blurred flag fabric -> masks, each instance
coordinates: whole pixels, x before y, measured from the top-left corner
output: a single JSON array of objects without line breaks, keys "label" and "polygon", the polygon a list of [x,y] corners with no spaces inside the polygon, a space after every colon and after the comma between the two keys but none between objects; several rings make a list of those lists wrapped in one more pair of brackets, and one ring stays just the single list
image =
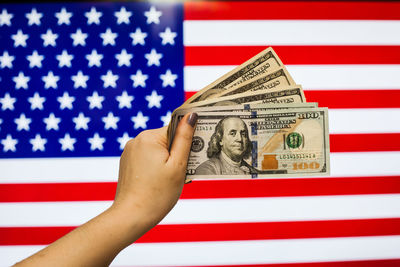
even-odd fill
[{"label": "blurred flag fabric", "polygon": [[155,128],[168,124],[171,111],[198,90],[267,47],[273,47],[297,83],[302,84],[308,101],[330,108],[331,177],[244,180],[196,181],[185,186],[181,199],[172,211],[160,224],[116,257],[112,265],[121,266],[400,266],[400,13],[400,1],[342,1],[216,2],[183,2],[116,2],[0,4],[0,266],[7,266],[37,251],[101,212],[110,205],[114,195],[118,171],[118,158],[126,141],[145,129]]}]

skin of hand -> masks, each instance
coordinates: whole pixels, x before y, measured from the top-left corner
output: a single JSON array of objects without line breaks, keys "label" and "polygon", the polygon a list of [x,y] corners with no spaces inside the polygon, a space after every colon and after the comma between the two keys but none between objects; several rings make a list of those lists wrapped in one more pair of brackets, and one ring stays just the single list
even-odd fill
[{"label": "skin of hand", "polygon": [[172,146],[168,152],[167,139],[167,127],[142,132],[138,136],[127,143],[121,157],[118,184],[114,201],[110,208],[94,218],[30,257],[16,264],[15,266],[108,266],[119,252],[128,246],[161,221],[175,205],[182,191],[186,174],[187,161],[190,150],[195,124],[197,120],[197,114],[191,113],[185,116],[178,125]]},{"label": "skin of hand", "polygon": [[117,208],[120,207],[125,210],[140,210],[143,212],[142,216],[147,220],[147,224],[152,227],[158,223],[175,205],[182,191],[186,174],[187,161],[191,145],[194,128],[187,121],[189,116],[183,118],[177,130],[170,152],[167,149],[166,127],[150,131],[145,131],[138,135],[138,137],[128,142],[121,157],[120,164],[120,170],[117,190],[115,200],[113,205]]}]

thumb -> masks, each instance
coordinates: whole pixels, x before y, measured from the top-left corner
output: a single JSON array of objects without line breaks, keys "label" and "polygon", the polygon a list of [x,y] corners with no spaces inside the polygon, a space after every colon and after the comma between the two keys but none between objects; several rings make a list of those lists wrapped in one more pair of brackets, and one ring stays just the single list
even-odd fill
[{"label": "thumb", "polygon": [[191,147],[193,134],[195,129],[195,125],[198,117],[197,113],[190,113],[185,115],[179,123],[177,127],[170,152],[170,157],[169,159],[179,166],[186,168],[189,153]]}]

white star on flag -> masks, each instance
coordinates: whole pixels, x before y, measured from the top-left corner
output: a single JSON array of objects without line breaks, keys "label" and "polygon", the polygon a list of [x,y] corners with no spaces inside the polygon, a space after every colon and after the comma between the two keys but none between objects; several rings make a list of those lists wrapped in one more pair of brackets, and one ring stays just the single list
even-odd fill
[{"label": "white star on flag", "polygon": [[102,54],[98,54],[96,49],[93,49],[91,53],[91,54],[86,55],[86,59],[88,60],[88,66],[90,67],[95,66],[100,67],[101,65],[101,60],[103,59],[103,55]]},{"label": "white star on flag", "polygon": [[70,25],[70,18],[72,17],[72,13],[67,11],[65,7],[63,7],[60,12],[55,13],[55,15],[58,20],[58,25],[67,24],[65,25]]},{"label": "white star on flag", "polygon": [[36,134],[35,138],[34,139],[30,139],[30,141],[29,141],[32,146],[32,151],[34,152],[38,150],[43,151],[45,151],[45,144],[47,143],[47,139],[41,137],[40,134]]},{"label": "white star on flag", "polygon": [[78,87],[87,88],[87,82],[89,78],[89,76],[82,73],[82,71],[77,71],[79,72],[75,75],[71,76],[71,78],[74,82],[74,88],[80,88]]},{"label": "white star on flag", "polygon": [[57,89],[57,83],[59,80],[60,79],[59,76],[55,76],[52,71],[49,71],[47,76],[42,76],[42,80],[45,84],[45,89],[49,89],[50,87],[54,89]]},{"label": "white star on flag", "polygon": [[171,31],[170,27],[166,27],[165,31],[164,32],[160,32],[159,35],[162,39],[162,45],[170,44],[173,45],[175,44],[174,38],[177,36],[177,33]]},{"label": "white star on flag", "polygon": [[41,24],[40,19],[42,18],[43,14],[37,12],[36,8],[32,8],[31,12],[25,15],[28,20],[28,25],[30,26],[34,25],[34,24],[39,26]]},{"label": "white star on flag", "polygon": [[178,77],[177,75],[172,73],[170,69],[168,69],[165,74],[162,74],[159,76],[162,81],[163,81],[162,86],[165,87],[169,86],[174,87],[175,87],[175,81]]},{"label": "white star on flag", "polygon": [[[143,129],[160,127],[163,123],[161,117],[179,105],[185,92],[180,77],[184,67],[182,35],[182,7],[168,4],[164,5],[156,3],[115,3],[111,6],[92,2],[94,3],[59,3],[39,5],[32,3],[23,5],[5,4],[0,7],[0,19],[3,23],[0,41],[0,113],[4,113],[1,118],[0,140],[5,139],[8,133],[19,141],[15,153],[8,153],[12,158],[59,157],[113,156],[119,153],[117,138],[121,138],[126,131],[128,138],[136,136]],[[95,132],[106,139],[103,153],[95,149],[96,153],[91,154],[88,138],[93,137]],[[68,141],[68,136],[77,141],[72,143],[73,151],[68,145],[63,148],[60,140]],[[174,22],[164,16],[173,14]],[[177,97],[166,96],[170,92]],[[4,148],[0,145],[0,152]]]},{"label": "white star on flag", "polygon": [[98,12],[95,7],[91,7],[91,8],[90,12],[85,12],[85,16],[87,17],[87,24],[90,25],[93,23],[97,25],[100,24],[100,17],[102,16],[102,12]]},{"label": "white star on flag", "polygon": [[71,34],[70,35],[70,36],[73,40],[73,46],[77,46],[79,45],[84,46],[86,45],[86,41],[85,41],[88,36],[88,34],[87,33],[83,33],[79,27],[76,32]]},{"label": "white star on flag", "polygon": [[29,37],[28,34],[25,34],[21,31],[23,30],[18,30],[16,34],[11,35],[11,37],[14,41],[14,47],[16,47],[20,46],[25,47],[27,46],[26,42]]},{"label": "white star on flag", "polygon": [[123,91],[121,95],[120,96],[116,96],[116,99],[119,103],[119,109],[121,109],[125,107],[127,108],[131,108],[132,106],[131,102],[133,101],[134,97],[129,95],[128,95],[126,91]]},{"label": "white star on flag", "polygon": [[30,102],[31,106],[31,110],[40,109],[38,110],[43,110],[43,104],[45,101],[46,100],[45,97],[41,97],[38,93],[39,92],[35,92],[33,96],[34,97],[29,97],[28,100]]},{"label": "white star on flag", "polygon": [[7,26],[11,26],[11,19],[12,19],[14,15],[10,13],[7,13],[9,12],[5,9],[2,9],[2,13],[0,15],[0,26],[7,25]]},{"label": "white star on flag", "polygon": [[117,81],[119,77],[118,75],[114,75],[111,70],[108,70],[106,74],[107,75],[101,75],[101,79],[103,80],[103,87],[105,88],[110,87],[115,88],[116,86],[116,81]]},{"label": "white star on flag", "polygon": [[25,76],[23,72],[19,72],[18,76],[12,78],[16,85],[15,86],[16,89],[21,89],[19,88],[28,89],[28,82],[30,81],[30,77],[29,76]]},{"label": "white star on flag", "polygon": [[62,97],[57,97],[57,100],[60,104],[60,109],[62,110],[66,108],[71,110],[73,109],[73,105],[71,104],[75,101],[75,97],[71,96],[69,96],[68,92],[64,92]]},{"label": "white star on flag", "polygon": [[73,151],[74,151],[74,145],[76,141],[76,138],[71,138],[70,134],[68,133],[66,133],[64,137],[65,138],[60,138],[58,139],[60,144],[61,144],[61,150],[64,151],[68,150]]},{"label": "white star on flag", "polygon": [[0,66],[2,69],[7,67],[11,69],[13,67],[12,63],[15,58],[15,56],[9,55],[8,51],[4,51],[2,56],[0,56]]},{"label": "white star on flag", "polygon": [[147,33],[146,32],[142,32],[140,28],[136,28],[136,31],[134,33],[130,33],[130,35],[129,35],[132,39],[132,45],[138,45],[136,44],[145,45],[145,38],[147,37]]},{"label": "white star on flag", "polygon": [[117,33],[113,33],[109,27],[108,29],[107,27],[106,32],[100,34],[100,36],[103,40],[103,46],[110,45],[114,46],[115,44],[115,39],[116,39],[118,35]]},{"label": "white star on flag", "polygon": [[87,97],[87,101],[89,102],[89,107],[90,109],[99,108],[97,109],[102,109],[102,102],[104,101],[104,97],[98,95],[97,91],[94,91],[92,95]]},{"label": "white star on flag", "polygon": [[161,103],[160,103],[163,99],[164,97],[162,95],[158,95],[156,91],[154,89],[151,94],[152,95],[147,95],[145,98],[147,102],[148,100],[148,108],[157,107],[157,108],[161,108]]},{"label": "white star on flag", "polygon": [[43,119],[43,120],[46,125],[46,130],[48,131],[52,129],[55,130],[59,130],[59,126],[58,125],[61,121],[61,119],[57,117],[55,117],[54,113],[50,113],[49,116],[49,117]]},{"label": "white star on flag", "polygon": [[24,113],[21,113],[19,118],[14,119],[15,124],[17,124],[17,131],[21,131],[24,130],[29,131],[30,127],[29,125],[32,121],[32,119],[31,118],[27,118]]},{"label": "white star on flag", "polygon": [[163,122],[163,126],[167,126],[171,120],[171,111],[168,111],[166,114],[166,115],[160,117],[160,120]]},{"label": "white star on flag", "polygon": [[69,67],[71,67],[72,66],[71,61],[73,60],[74,56],[70,54],[64,49],[61,54],[56,56],[56,58],[59,62],[59,66],[60,68],[64,66]]},{"label": "white star on flag", "polygon": [[102,120],[103,121],[105,125],[104,127],[106,130],[111,128],[116,130],[118,128],[117,125],[118,121],[120,120],[119,117],[114,116],[112,112],[109,112],[107,116],[108,117],[103,117]]},{"label": "white star on flag", "polygon": [[4,97],[2,98],[0,98],[0,102],[2,105],[2,109],[3,111],[7,109],[14,110],[14,103],[16,102],[16,98],[11,97],[9,93],[5,93]]},{"label": "white star on flag", "polygon": [[84,129],[84,130],[88,130],[88,123],[90,122],[90,118],[89,117],[85,117],[83,113],[81,111],[78,115],[78,117],[75,117],[72,119],[75,124],[75,130]]},{"label": "white star on flag", "polygon": [[101,137],[100,137],[98,133],[95,133],[93,137],[87,139],[90,144],[91,145],[90,150],[93,151],[97,149],[99,150],[103,150],[103,143],[105,142],[105,138]]},{"label": "white star on flag", "polygon": [[118,61],[118,66],[120,67],[124,65],[129,67],[131,64],[130,60],[132,59],[133,55],[128,53],[127,53],[126,49],[122,49],[120,54],[116,54],[115,57]]},{"label": "white star on flag", "polygon": [[124,132],[123,136],[122,137],[118,137],[117,140],[120,144],[120,150],[123,150],[127,142],[131,139],[133,138],[129,136],[127,132]]},{"label": "white star on flag", "polygon": [[139,86],[143,87],[144,89],[146,86],[146,80],[148,79],[148,75],[142,73],[141,69],[137,70],[136,74],[130,76],[130,80],[131,78],[133,81],[133,85],[135,88]]},{"label": "white star on flag", "polygon": [[18,140],[17,139],[13,139],[11,135],[9,134],[7,134],[6,139],[2,139],[1,142],[3,146],[3,152],[11,151],[14,152],[16,151],[16,145],[18,142]]},{"label": "white star on flag", "polygon": [[32,68],[36,67],[41,68],[42,66],[42,62],[44,58],[44,56],[38,54],[37,50],[34,50],[32,54],[33,55],[29,55],[26,57],[29,62],[29,67]]},{"label": "white star on flag", "polygon": [[131,119],[134,123],[134,129],[143,128],[141,129],[146,129],[147,127],[147,122],[149,119],[149,117],[147,116],[143,116],[143,113],[140,111],[139,111],[136,116],[131,117]]},{"label": "white star on flag", "polygon": [[58,38],[58,34],[54,33],[53,33],[51,29],[48,29],[46,33],[45,34],[41,34],[41,38],[43,39],[43,46],[48,47],[46,46],[50,46],[48,45],[55,47],[56,45],[56,39]]},{"label": "white star on flag", "polygon": [[162,14],[162,12],[157,10],[156,9],[154,6],[151,6],[150,10],[145,12],[144,13],[144,14],[147,18],[147,24],[156,23],[154,24],[159,24],[160,22],[160,17]]},{"label": "white star on flag", "polygon": [[147,59],[147,66],[151,66],[153,65],[160,66],[160,59],[164,56],[160,53],[157,53],[156,49],[152,48],[150,53],[145,54],[145,58]]},{"label": "white star on flag", "polygon": [[133,12],[127,11],[125,7],[121,7],[120,11],[114,12],[114,14],[117,18],[117,23],[119,24],[126,23],[124,24],[129,24],[130,22],[129,20]]}]

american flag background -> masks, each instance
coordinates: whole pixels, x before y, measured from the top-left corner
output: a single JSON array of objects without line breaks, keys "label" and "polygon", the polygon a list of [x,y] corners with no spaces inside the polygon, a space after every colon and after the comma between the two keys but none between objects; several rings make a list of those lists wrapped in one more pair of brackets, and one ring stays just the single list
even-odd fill
[{"label": "american flag background", "polygon": [[185,186],[179,203],[161,223],[116,257],[112,265],[123,266],[400,266],[400,1],[347,1],[167,2],[103,2],[0,4],[0,266],[8,266],[39,250],[106,209],[114,197],[118,172],[118,160],[126,141],[145,129],[155,128],[168,124],[172,110],[197,91],[267,47],[273,47],[297,83],[302,84],[308,101],[329,107],[331,155],[331,177],[196,181]]}]

